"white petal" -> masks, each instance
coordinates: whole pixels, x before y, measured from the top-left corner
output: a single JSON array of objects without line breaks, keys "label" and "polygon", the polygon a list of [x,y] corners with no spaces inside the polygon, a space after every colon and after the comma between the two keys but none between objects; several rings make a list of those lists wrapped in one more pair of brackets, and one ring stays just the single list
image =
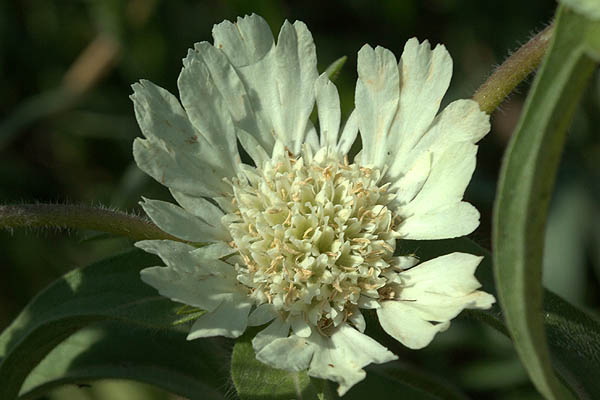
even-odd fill
[{"label": "white petal", "polygon": [[435,119],[427,132],[414,149],[418,151],[428,148],[434,150],[441,149],[452,143],[467,141],[472,143],[476,143],[489,132],[490,128],[489,115],[481,111],[477,102],[470,99],[461,99],[450,103]]},{"label": "white petal", "polygon": [[429,260],[409,270],[400,273],[406,287],[404,290],[409,290],[424,291],[451,296],[462,296],[470,293],[481,286],[474,276],[474,273],[482,258],[471,254],[455,252]]},{"label": "white petal", "polygon": [[375,309],[380,307],[380,305],[378,299],[375,299],[361,295],[359,298],[358,302],[358,306],[361,308],[366,309]]},{"label": "white petal", "polygon": [[267,23],[259,16],[254,14],[237,20],[235,24],[225,21],[213,27],[214,46],[225,53],[235,69],[246,90],[247,98],[242,100],[248,102],[249,115],[245,118],[236,120],[236,125],[254,137],[254,138],[267,153],[271,152],[275,140],[273,134],[273,123],[271,119],[272,102],[275,101],[276,91],[276,83],[273,77],[275,73],[275,46],[273,36]]},{"label": "white petal", "polygon": [[212,312],[203,315],[195,321],[186,340],[192,340],[197,338],[219,336],[223,336],[231,338],[236,338],[242,335],[246,328],[248,316],[251,306],[251,302],[234,301],[225,301],[216,309]]},{"label": "white petal", "polygon": [[359,128],[363,145],[360,163],[367,166],[383,167],[386,160],[386,154],[390,149],[387,142],[388,133],[398,108],[399,92],[399,73],[395,57],[389,50],[379,47],[373,49],[365,44],[358,53],[358,79],[356,87],[355,100]]},{"label": "white petal", "polygon": [[[233,172],[226,166],[220,165],[221,160],[210,160],[210,155],[206,158],[168,147],[164,142],[135,138],[133,146],[133,155],[138,167],[160,183],[170,188],[196,196],[222,196],[230,190],[222,178],[233,176]],[[207,146],[204,151],[210,152],[211,148]],[[214,162],[210,165],[207,161]],[[199,175],[203,179],[198,179]]]},{"label": "white petal", "polygon": [[133,93],[130,97],[134,104],[134,109],[139,126],[144,136],[152,141],[163,142],[171,148],[198,155],[203,153],[202,146],[205,142],[196,140],[199,133],[190,122],[186,113],[175,96],[166,90],[147,80],[143,80],[132,85]]},{"label": "white petal", "polygon": [[197,51],[190,49],[187,56],[183,62],[184,66],[179,76],[178,85],[182,103],[190,120],[196,129],[212,146],[222,159],[226,160],[235,167],[239,162],[234,124],[229,109],[230,107],[235,108],[235,103],[246,97],[244,88],[235,71],[231,66],[223,53],[218,51],[207,42],[196,44]]},{"label": "white petal", "polygon": [[348,321],[360,332],[363,333],[366,327],[366,322],[359,308],[357,306],[357,308],[353,310],[351,315],[348,317]]},{"label": "white petal", "polygon": [[285,157],[287,152],[286,150],[285,143],[280,140],[277,140],[274,144],[272,153],[271,158],[273,160],[279,160]]},{"label": "white petal", "polygon": [[[226,185],[222,181],[222,177],[233,176],[235,169],[233,165],[222,159],[211,144],[193,127],[176,97],[165,90],[148,81],[141,81],[132,86],[134,93],[131,97],[133,101],[136,118],[143,134],[148,140],[137,139],[134,143],[134,155],[139,167],[163,184],[191,194],[201,192],[209,195],[218,194],[226,189]],[[187,175],[191,175],[199,188],[194,188]],[[198,183],[197,176],[203,176],[203,181]],[[205,175],[195,175],[203,171]]]},{"label": "white petal", "polygon": [[292,329],[295,335],[303,338],[310,337],[312,330],[308,323],[304,320],[303,316],[299,315],[300,316],[291,317],[290,320]]},{"label": "white petal", "polygon": [[403,211],[409,214],[417,214],[424,213],[428,211],[461,201],[474,171],[476,162],[477,145],[467,142],[460,142],[448,146],[443,153],[437,153],[434,158],[429,175],[423,186],[411,203],[403,207]]},{"label": "white petal", "polygon": [[[215,201],[220,208],[226,213],[232,213],[236,211],[238,209],[232,204],[231,195],[231,194],[224,196],[217,196],[210,198]],[[245,164],[240,164],[243,165]]]},{"label": "white petal", "polygon": [[432,156],[430,152],[424,152],[414,164],[411,169],[402,176],[390,186],[390,192],[395,193],[397,197],[393,200],[393,206],[404,205],[412,201],[422,189],[429,176],[431,170]]},{"label": "white petal", "polygon": [[321,147],[328,146],[333,149],[337,147],[337,140],[341,119],[341,115],[339,95],[336,87],[328,78],[327,73],[323,73],[316,81],[315,86],[316,100],[321,137],[320,142]]},{"label": "white petal", "polygon": [[256,308],[249,316],[248,323],[249,326],[258,326],[263,325],[271,321],[278,316],[276,311],[272,304],[267,303],[263,303]]},{"label": "white petal", "polygon": [[314,83],[318,76],[316,65],[316,53],[312,37],[304,24],[296,21],[293,26],[287,22],[282,26],[276,48],[273,44],[273,39],[267,24],[262,18],[254,15],[238,20],[235,25],[226,21],[212,29],[216,47],[225,53],[235,68],[248,93],[248,101],[253,111],[257,129],[236,120],[236,124],[254,136],[267,153],[271,152],[275,139],[281,140],[294,153],[299,153],[306,132],[308,119],[314,104]]},{"label": "white petal", "polygon": [[235,24],[227,20],[213,27],[214,46],[225,53],[234,66],[239,67],[253,64],[261,60],[269,51],[274,45],[273,35],[268,25],[264,19],[256,14],[253,14],[242,18],[239,16]]},{"label": "white petal", "polygon": [[290,324],[284,321],[280,318],[276,318],[269,326],[261,331],[256,335],[252,341],[253,348],[256,353],[260,352],[265,346],[277,339],[282,338],[288,337],[290,329]]},{"label": "white petal", "polygon": [[421,240],[426,239],[430,240],[452,238],[467,235],[474,231],[479,226],[479,212],[471,204],[464,202],[460,202],[448,206],[413,215],[404,220],[397,231],[402,238],[406,239]]},{"label": "white petal", "polygon": [[400,270],[405,270],[413,267],[418,264],[419,260],[417,257],[413,256],[398,256],[396,257],[392,257],[392,262],[390,263],[395,269]]},{"label": "white petal", "polygon": [[266,105],[274,95],[273,74],[273,63],[275,48],[272,32],[264,19],[256,14],[242,18],[238,18],[235,24],[225,21],[213,27],[214,46],[225,54],[229,59],[245,89],[245,93],[234,102],[238,105],[231,108],[232,115],[238,128],[245,131],[254,137],[255,141],[269,153],[272,148],[274,140],[271,132],[273,128]]},{"label": "white petal", "polygon": [[328,338],[318,338],[315,342],[321,345],[315,352],[308,373],[312,376],[339,382],[338,393],[341,397],[353,386],[365,378],[366,374],[362,368],[372,363],[383,363],[397,359],[395,355],[372,339],[344,323]]},{"label": "white petal", "polygon": [[[264,132],[265,125],[261,118],[260,113],[257,113],[245,86],[239,72],[228,60],[222,49],[217,49],[206,42],[195,44],[194,49],[198,57],[206,60],[207,65],[215,65],[211,70],[211,79],[217,92],[211,95],[218,95],[223,99],[222,110],[227,110],[236,128],[235,133],[239,135],[240,130],[250,134],[261,147],[270,147],[272,142],[271,136],[269,132]],[[272,47],[272,36],[267,26],[268,34],[270,38],[270,43],[268,47]],[[235,146],[235,135],[231,144]],[[231,136],[231,131],[227,133]]]},{"label": "white petal", "polygon": [[412,349],[419,349],[428,345],[437,333],[446,329],[450,325],[446,323],[433,324],[421,318],[418,312],[408,306],[404,303],[399,301],[382,301],[381,308],[377,309],[377,313],[380,324],[387,333],[404,345]]},{"label": "white petal", "polygon": [[341,324],[339,329],[334,332],[331,339],[336,349],[340,349],[340,353],[352,352],[356,356],[352,358],[351,365],[358,367],[362,367],[374,363],[383,363],[397,359],[397,357],[387,349],[368,336],[361,333],[345,324]]},{"label": "white petal", "polygon": [[422,153],[427,151],[435,154],[444,152],[446,148],[455,143],[464,142],[475,143],[483,137],[490,129],[489,116],[480,110],[478,104],[472,100],[458,100],[449,104],[434,120],[432,124],[427,131],[414,146],[401,153],[397,153],[388,173],[392,176],[396,176],[411,168],[415,161]]},{"label": "white petal", "polygon": [[227,277],[234,283],[236,279],[236,274],[233,266],[218,259],[229,255],[237,251],[224,242],[217,242],[198,248],[193,247],[183,243],[167,240],[148,240],[136,242],[135,246],[147,252],[158,255],[167,266],[182,273],[181,275],[190,274],[199,279],[210,276]]},{"label": "white petal", "polygon": [[402,292],[400,298],[396,301],[403,301],[406,306],[412,309],[421,318],[427,321],[444,322],[449,321],[457,316],[463,309],[468,308],[488,309],[495,301],[494,297],[487,293],[480,291],[475,291],[467,295],[456,297],[414,290]]},{"label": "white petal", "polygon": [[195,249],[191,252],[197,259],[202,260],[216,260],[238,252],[238,249],[232,247],[226,242],[216,242]]},{"label": "white petal", "polygon": [[[421,45],[415,37],[406,42],[399,64],[401,86],[398,113],[391,129],[394,145],[394,150],[390,156],[390,160],[401,158],[413,148],[429,127],[437,112],[441,101],[448,87],[452,73],[452,59],[443,45],[438,45],[432,52],[429,42],[425,40]],[[389,172],[391,176],[398,176],[393,166]]]},{"label": "white petal", "polygon": [[283,141],[288,148],[295,154],[299,153],[303,143],[307,124],[314,105],[314,84],[318,77],[316,65],[316,51],[312,36],[304,23],[297,21],[292,26],[289,22],[285,21],[280,31],[275,52],[276,63],[274,71],[275,75],[270,78],[276,85],[274,94],[275,98],[272,104],[271,119],[275,130],[274,136]]},{"label": "white petal", "polygon": [[473,294],[469,300],[469,304],[465,306],[465,308],[472,309],[490,309],[495,302],[496,304],[496,300],[494,296],[488,293],[481,291],[477,291]]},{"label": "white petal", "polygon": [[140,274],[143,281],[158,290],[160,294],[173,300],[209,311],[216,309],[223,302],[239,295],[235,280],[216,277],[207,277],[205,273],[199,269],[197,273],[191,272],[186,272],[170,267],[152,267],[142,270]]},{"label": "white petal", "polygon": [[237,134],[239,141],[243,148],[248,154],[252,159],[257,167],[261,168],[265,162],[271,159],[263,147],[257,140],[254,135],[252,135],[246,131],[241,129],[237,129]]},{"label": "white petal", "polygon": [[162,201],[145,199],[140,204],[146,213],[159,228],[168,233],[179,238],[195,242],[220,241],[229,240],[229,235],[223,226],[213,227],[202,220],[189,213],[182,208],[170,203]]},{"label": "white petal", "polygon": [[275,368],[291,371],[299,371],[307,369],[317,347],[305,338],[293,335],[289,337],[276,339],[262,348],[256,355],[257,360]]},{"label": "white petal", "polygon": [[357,113],[354,109],[346,121],[338,142],[337,149],[340,154],[345,155],[349,152],[351,148],[355,141],[358,134],[358,120]]},{"label": "white petal", "polygon": [[183,243],[169,240],[146,240],[136,242],[135,246],[149,253],[154,254],[159,256],[167,266],[186,272],[196,272],[197,259],[190,253],[197,248]]},{"label": "white petal", "polygon": [[309,146],[313,153],[318,151],[320,147],[319,140],[316,129],[310,120],[307,121],[307,125],[304,142],[303,146]]},{"label": "white petal", "polygon": [[220,229],[222,229],[226,234],[227,230],[222,224],[221,219],[224,214],[222,210],[214,204],[205,198],[193,196],[174,190],[170,190],[171,193],[175,200],[187,211],[195,216],[200,218],[213,227]]},{"label": "white petal", "polygon": [[[481,286],[474,276],[475,270],[482,258],[474,255],[463,253],[452,253],[423,263],[409,270],[399,273],[403,285],[399,299],[393,303],[400,303],[406,312],[418,317],[423,320],[428,321],[446,322],[457,316],[465,308],[489,308],[495,301],[494,297],[484,292],[475,290]],[[388,303],[384,302],[382,308]],[[397,305],[389,307],[401,307]]]}]

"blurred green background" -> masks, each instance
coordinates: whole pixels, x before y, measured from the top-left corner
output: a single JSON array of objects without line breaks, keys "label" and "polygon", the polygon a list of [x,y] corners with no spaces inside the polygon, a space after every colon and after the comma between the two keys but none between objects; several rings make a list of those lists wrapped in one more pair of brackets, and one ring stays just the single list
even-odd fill
[{"label": "blurred green background", "polygon": [[[168,199],[168,191],[136,169],[131,153],[132,140],[139,134],[129,97],[131,84],[144,77],[176,93],[176,81],[186,50],[196,42],[211,39],[212,24],[253,12],[263,15],[276,33],[284,19],[305,21],[316,40],[320,71],[341,55],[349,58],[337,81],[346,117],[352,108],[356,73],[356,53],[364,43],[389,47],[399,58],[405,41],[412,36],[445,44],[454,60],[454,77],[444,102],[469,97],[501,60],[552,19],[556,3],[551,0],[486,2],[476,0],[316,1],[224,0],[216,1],[106,0],[2,0],[0,6],[0,204],[41,202],[94,204],[139,212],[139,196]],[[546,285],[577,305],[596,311],[599,303],[600,246],[599,203],[600,190],[599,81],[596,75],[575,118],[561,167],[548,228]],[[125,238],[98,238],[89,232],[26,231],[0,232],[0,329],[6,327],[32,297],[64,272],[132,246]],[[405,354],[408,359],[424,370],[437,372],[475,398],[522,399],[537,398],[508,342],[484,326],[461,320],[423,352]],[[481,143],[478,168],[466,196],[482,212],[482,225],[471,237],[489,249],[490,216],[501,155],[519,115],[528,85],[526,81],[493,116],[493,130]],[[81,387],[71,385],[49,395],[50,399],[167,399],[168,395],[145,386],[119,382],[103,382]]]}]

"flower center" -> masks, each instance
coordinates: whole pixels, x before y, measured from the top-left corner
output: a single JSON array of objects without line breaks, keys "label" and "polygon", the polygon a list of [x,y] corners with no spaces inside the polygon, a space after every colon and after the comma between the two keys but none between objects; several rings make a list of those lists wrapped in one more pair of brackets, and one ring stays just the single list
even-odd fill
[{"label": "flower center", "polygon": [[314,156],[295,157],[289,154],[268,161],[259,169],[247,170],[246,177],[233,179],[233,202],[238,208],[237,212],[224,216],[225,220],[245,265],[237,265],[238,281],[248,287],[250,295],[258,304],[271,303],[282,315],[301,316],[314,326],[337,325],[348,317],[364,298],[380,299],[388,297],[389,286],[397,273],[392,257],[395,249],[395,234],[392,229],[401,219],[386,206],[394,197],[387,192],[389,184],[379,186],[381,171],[342,161],[323,150]]}]

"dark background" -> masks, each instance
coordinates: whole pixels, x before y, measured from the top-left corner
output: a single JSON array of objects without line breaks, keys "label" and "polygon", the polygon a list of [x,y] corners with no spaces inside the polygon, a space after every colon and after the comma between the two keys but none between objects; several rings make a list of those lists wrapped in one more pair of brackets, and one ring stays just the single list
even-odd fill
[{"label": "dark background", "polygon": [[[43,202],[103,205],[139,213],[139,196],[168,199],[168,191],[135,168],[131,152],[132,142],[139,133],[129,98],[131,84],[144,77],[176,93],[176,81],[186,50],[198,41],[210,41],[212,24],[254,12],[265,17],[276,34],[284,19],[305,21],[315,38],[320,72],[341,55],[349,58],[337,81],[346,117],[352,108],[356,73],[356,53],[364,43],[387,47],[400,57],[405,41],[412,36],[446,45],[454,61],[454,77],[443,104],[459,98],[468,98],[502,60],[552,19],[556,4],[551,0],[494,2],[473,0],[383,1],[356,0],[338,1],[258,1],[62,0],[2,0],[0,4],[0,204]],[[599,82],[595,75],[576,116],[561,167],[549,223],[546,284],[571,301],[593,311],[597,309],[600,230],[598,226],[600,140],[598,136]],[[127,239],[97,237],[90,233],[47,230],[20,230],[0,233],[0,328],[5,328],[30,299],[46,285],[69,270],[132,246]],[[465,322],[448,331],[417,361],[426,368],[451,369],[449,378],[476,397],[493,395],[497,398],[537,398],[506,340],[481,327]],[[489,249],[490,216],[501,155],[518,118],[528,86],[526,81],[492,117],[493,130],[481,143],[477,170],[466,196],[482,212],[482,225],[471,237]],[[121,386],[105,396],[101,385],[86,391],[66,391],[54,394],[55,399],[120,398],[137,398]]]}]

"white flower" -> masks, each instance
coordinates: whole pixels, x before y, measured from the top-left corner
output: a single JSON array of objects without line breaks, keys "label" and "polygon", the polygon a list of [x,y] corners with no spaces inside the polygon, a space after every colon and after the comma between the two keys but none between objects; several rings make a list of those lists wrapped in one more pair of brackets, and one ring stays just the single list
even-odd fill
[{"label": "white flower", "polygon": [[[145,80],[133,86],[136,117],[145,138],[134,141],[134,156],[139,167],[167,187],[180,205],[145,199],[142,206],[158,227],[182,240],[206,245],[194,246],[174,241],[141,241],[136,246],[160,256],[167,266],[143,269],[141,278],[168,298],[208,311],[192,325],[188,339],[214,336],[239,337],[247,327],[268,324],[252,341],[258,360],[271,366],[291,371],[308,370],[309,375],[338,382],[340,396],[365,377],[364,366],[398,358],[364,333],[363,309],[375,309],[383,330],[411,349],[424,348],[463,308],[489,308],[495,298],[481,290],[473,274],[481,258],[457,252],[419,264],[414,255],[396,254],[396,240],[453,238],[471,233],[479,224],[479,212],[461,199],[475,167],[476,143],[489,131],[489,119],[472,100],[457,100],[435,116],[451,78],[452,60],[443,45],[431,50],[428,42],[408,41],[399,63],[390,51],[365,45],[358,54],[356,107],[340,131],[341,113],[337,89],[325,74],[318,76],[314,43],[303,22],[284,23],[276,44],[265,20],[254,15],[214,26],[214,45],[202,41],[189,51],[178,81],[181,103],[172,94]],[[360,130],[363,150],[350,162],[347,155]],[[317,103],[320,135],[308,118]],[[254,165],[242,164],[237,142],[253,160]]]}]

